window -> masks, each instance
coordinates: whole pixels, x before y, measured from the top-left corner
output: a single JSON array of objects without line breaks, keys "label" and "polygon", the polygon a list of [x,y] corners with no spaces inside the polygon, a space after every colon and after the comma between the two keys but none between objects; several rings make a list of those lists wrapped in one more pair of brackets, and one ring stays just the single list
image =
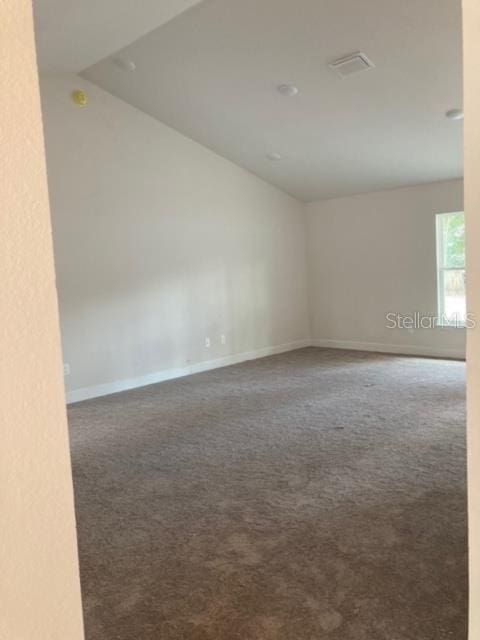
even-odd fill
[{"label": "window", "polygon": [[465,224],[463,212],[438,214],[436,218],[437,250],[437,284],[439,325],[444,326],[465,326],[466,318],[465,273]]}]

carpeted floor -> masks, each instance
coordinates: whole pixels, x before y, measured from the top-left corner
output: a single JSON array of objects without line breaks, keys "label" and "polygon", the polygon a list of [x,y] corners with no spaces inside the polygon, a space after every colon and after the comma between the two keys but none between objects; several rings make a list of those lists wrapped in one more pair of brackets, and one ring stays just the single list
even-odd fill
[{"label": "carpeted floor", "polygon": [[467,608],[464,367],[463,363],[308,348],[70,406],[69,415],[87,640],[465,640]]}]

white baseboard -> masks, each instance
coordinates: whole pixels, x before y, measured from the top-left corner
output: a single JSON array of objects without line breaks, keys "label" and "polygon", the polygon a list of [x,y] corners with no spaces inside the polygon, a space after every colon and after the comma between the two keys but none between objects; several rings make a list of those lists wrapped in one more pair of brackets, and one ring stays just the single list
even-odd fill
[{"label": "white baseboard", "polygon": [[326,348],[367,351],[394,354],[455,359],[465,360],[465,351],[456,349],[442,348],[423,346],[363,342],[339,340],[323,339],[312,339],[311,345],[314,346]]},{"label": "white baseboard", "polygon": [[420,346],[324,339],[304,339],[289,343],[231,355],[211,360],[200,362],[181,368],[168,369],[136,377],[77,389],[66,392],[66,399],[68,404],[145,386],[181,377],[272,355],[310,346],[335,349],[356,350],[404,355],[457,359],[465,360],[465,352],[461,350]]},{"label": "white baseboard", "polygon": [[310,339],[304,339],[289,343],[231,355],[211,360],[200,362],[184,367],[164,370],[137,377],[66,391],[66,400],[68,404],[120,392],[126,390],[145,386],[197,373],[243,362],[310,346],[312,343]]}]

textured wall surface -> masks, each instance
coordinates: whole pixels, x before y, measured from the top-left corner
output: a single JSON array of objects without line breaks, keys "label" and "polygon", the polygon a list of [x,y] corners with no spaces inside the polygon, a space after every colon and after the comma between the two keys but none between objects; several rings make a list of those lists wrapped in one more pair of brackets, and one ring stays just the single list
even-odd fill
[{"label": "textured wall surface", "polygon": [[[480,234],[480,76],[478,72],[480,57],[480,5],[478,0],[463,0],[464,20],[464,67],[465,149],[465,202],[467,233],[467,294],[469,311],[480,320],[480,252],[478,247]],[[470,563],[470,623],[469,636],[470,640],[480,640],[480,326],[473,331],[469,331],[467,341],[467,405],[468,427],[469,543]]]},{"label": "textured wall surface", "polygon": [[0,386],[2,395],[0,409],[1,446],[0,451],[0,503],[1,519],[0,542],[0,635],[1,640],[81,640],[82,624],[72,489],[62,378],[58,319],[37,75],[35,61],[31,7],[29,0],[3,0],[0,4],[0,135],[0,269],[1,275],[0,300]]}]

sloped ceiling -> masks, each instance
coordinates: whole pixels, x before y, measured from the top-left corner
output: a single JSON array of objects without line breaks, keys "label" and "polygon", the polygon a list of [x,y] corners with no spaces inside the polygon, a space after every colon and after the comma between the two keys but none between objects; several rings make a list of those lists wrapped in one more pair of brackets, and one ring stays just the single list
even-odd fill
[{"label": "sloped ceiling", "polygon": [[[163,14],[156,2],[128,3],[113,0],[101,3],[102,11],[88,1],[98,18],[89,22],[82,8],[79,20],[74,15],[74,4],[69,1],[72,26],[85,20],[88,25],[75,27],[76,37],[62,35],[39,51],[46,67],[52,69],[61,49],[62,67],[85,67],[83,75],[101,87],[302,200],[307,201],[459,177],[462,173],[462,123],[445,119],[446,110],[462,106],[461,0],[205,0],[155,29],[155,20],[163,20],[177,3],[162,2]],[[341,80],[328,66],[332,60],[360,49],[374,62],[376,68]],[[112,61],[111,54],[118,51],[120,42],[149,26],[154,28],[119,51],[121,56],[136,63],[136,72],[123,72]],[[59,29],[62,21],[54,10],[55,0],[36,0],[37,4],[52,8],[39,22],[47,34]],[[294,83],[300,94],[291,98],[280,95],[275,88],[281,83]],[[283,158],[274,163],[265,156],[277,151]],[[102,48],[105,58],[88,66]],[[68,40],[74,40],[70,55]]]},{"label": "sloped ceiling", "polygon": [[40,71],[45,73],[62,72],[79,72],[134,41],[148,32],[163,24],[201,0],[37,0],[33,0],[38,59]]}]

